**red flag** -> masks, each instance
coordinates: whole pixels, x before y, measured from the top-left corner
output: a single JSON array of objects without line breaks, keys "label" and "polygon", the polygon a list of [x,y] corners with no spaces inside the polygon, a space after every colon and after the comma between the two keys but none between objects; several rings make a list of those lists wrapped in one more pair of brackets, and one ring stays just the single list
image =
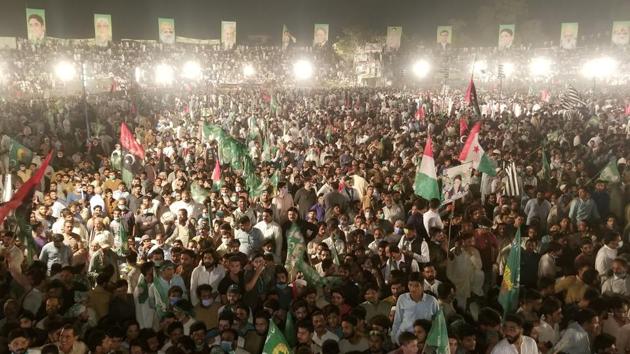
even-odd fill
[{"label": "red flag", "polygon": [[0,222],[3,222],[6,217],[11,211],[16,209],[22,204],[23,200],[36,185],[40,183],[52,158],[53,154],[52,150],[51,150],[39,168],[32,177],[25,182],[18,190],[14,195],[11,200],[7,202],[0,206]]},{"label": "red flag", "polygon": [[138,142],[135,138],[133,134],[128,127],[123,121],[121,124],[120,141],[123,149],[127,150],[134,155],[142,159],[146,158],[145,157],[145,152],[142,146]]},{"label": "red flag", "polygon": [[213,182],[218,183],[221,179],[221,170],[219,160],[217,159],[215,163],[215,165],[211,178]]},{"label": "red flag", "polygon": [[426,114],[424,109],[424,105],[420,104],[415,114],[416,119],[420,120],[425,118]]},{"label": "red flag", "polygon": [[459,124],[460,136],[466,135],[465,134],[468,129],[467,119],[466,117],[462,117],[461,119],[460,117]]},{"label": "red flag", "polygon": [[551,96],[549,91],[545,89],[541,91],[541,100],[548,103],[550,100],[550,96]]},{"label": "red flag", "polygon": [[625,115],[630,115],[630,103],[626,105],[625,110]]},{"label": "red flag", "polygon": [[474,109],[476,114],[479,116],[481,116],[476,89],[472,76],[469,83],[469,84],[467,88],[465,98],[465,102],[470,106],[472,105]]}]

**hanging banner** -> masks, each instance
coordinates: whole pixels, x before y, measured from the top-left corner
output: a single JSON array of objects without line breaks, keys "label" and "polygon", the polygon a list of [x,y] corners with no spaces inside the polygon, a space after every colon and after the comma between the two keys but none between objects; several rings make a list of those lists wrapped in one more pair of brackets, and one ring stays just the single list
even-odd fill
[{"label": "hanging banner", "polygon": [[396,50],[400,48],[402,31],[402,27],[398,26],[390,26],[388,27],[387,28],[387,34],[386,45],[388,49],[392,50]]},{"label": "hanging banner", "polygon": [[236,43],[236,37],[237,35],[236,30],[237,23],[233,21],[221,21],[221,41],[225,49],[226,48],[233,48]]},{"label": "hanging banner", "polygon": [[578,35],[578,23],[561,23],[561,30],[560,47],[564,49],[575,49],[576,47]]},{"label": "hanging banner", "polygon": [[464,197],[468,193],[470,184],[472,169],[472,163],[464,163],[464,164],[450,168],[444,171],[444,175],[442,177],[442,187],[443,205]]},{"label": "hanging banner", "polygon": [[511,48],[515,35],[515,24],[503,24],[499,26],[499,34],[498,45],[499,49],[506,49]]},{"label": "hanging banner", "polygon": [[283,50],[286,50],[290,44],[295,44],[296,42],[296,38],[291,34],[286,25],[283,25],[282,40],[282,46]]},{"label": "hanging banner", "polygon": [[612,29],[612,43],[616,45],[624,46],[630,44],[630,21],[614,21]]},{"label": "hanging banner", "polygon": [[30,41],[43,41],[46,35],[45,10],[44,9],[40,9],[26,8],[27,30],[27,36]]},{"label": "hanging banner", "polygon": [[313,45],[316,46],[324,46],[327,42],[329,38],[329,25],[327,24],[315,24],[314,27],[314,36]]},{"label": "hanging banner", "polygon": [[112,33],[111,14],[94,14],[95,41],[96,46],[107,46],[112,40]]},{"label": "hanging banner", "polygon": [[0,36],[0,49],[17,49],[17,41],[16,37],[10,37]]},{"label": "hanging banner", "polygon": [[438,26],[437,29],[437,43],[443,46],[450,45],[452,42],[452,26]]},{"label": "hanging banner", "polygon": [[175,26],[173,18],[158,18],[159,42],[167,44],[174,44],[176,36],[175,35]]}]

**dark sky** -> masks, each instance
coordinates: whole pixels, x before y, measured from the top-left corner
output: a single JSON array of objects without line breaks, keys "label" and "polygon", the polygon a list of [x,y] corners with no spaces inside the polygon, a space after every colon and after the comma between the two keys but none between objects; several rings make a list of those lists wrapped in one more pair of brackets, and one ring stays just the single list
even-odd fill
[{"label": "dark sky", "polygon": [[[26,37],[25,7],[46,8],[48,35],[69,38],[82,38],[93,37],[93,13],[111,13],[112,17],[114,38],[157,39],[157,17],[175,17],[177,35],[196,38],[219,38],[220,20],[234,20],[238,22],[238,35],[240,41],[248,35],[264,34],[279,38],[283,22],[287,24],[301,42],[310,42],[312,38],[313,23],[329,23],[332,38],[345,26],[368,28],[385,32],[386,25],[402,25],[405,36],[433,39],[435,35],[435,27],[455,17],[475,24],[478,13],[477,8],[483,3],[506,2],[517,0],[281,0],[45,0],[0,0],[0,35],[19,36]],[[610,31],[611,20],[630,20],[630,13],[615,12],[615,3],[630,2],[630,0],[528,0],[527,4],[529,9],[527,17],[541,20],[544,34],[554,38],[559,31],[560,22],[580,22],[580,34]],[[475,45],[490,45],[480,39]],[[486,25],[497,28],[498,22]]]}]

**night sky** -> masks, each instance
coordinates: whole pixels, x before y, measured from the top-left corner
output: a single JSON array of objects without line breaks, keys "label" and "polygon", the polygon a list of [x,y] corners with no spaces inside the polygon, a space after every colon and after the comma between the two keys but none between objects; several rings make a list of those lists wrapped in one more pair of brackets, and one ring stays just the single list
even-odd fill
[{"label": "night sky", "polygon": [[[128,38],[137,39],[157,39],[157,17],[175,17],[176,35],[204,39],[219,38],[221,20],[235,20],[238,24],[238,38],[240,43],[249,35],[270,35],[279,41],[282,24],[287,24],[300,43],[311,43],[313,23],[330,23],[331,39],[338,35],[341,27],[353,27],[384,32],[387,25],[402,25],[405,38],[410,38],[434,41],[436,25],[446,25],[449,19],[458,19],[469,23],[468,32],[473,33],[470,45],[475,46],[495,45],[496,38],[483,37],[479,29],[482,25],[477,19],[480,5],[524,0],[285,0],[41,0],[0,0],[0,35],[26,37],[25,7],[46,8],[47,30],[49,36],[68,38],[84,38],[93,37],[93,13],[108,13],[112,15],[114,39]],[[534,19],[540,20],[542,25],[542,40],[558,38],[561,22],[580,22],[580,35],[609,32],[612,20],[630,20],[629,0],[527,0],[528,14],[517,21],[517,34],[519,22]],[[491,23],[483,23],[490,28],[497,28],[499,19]]]}]

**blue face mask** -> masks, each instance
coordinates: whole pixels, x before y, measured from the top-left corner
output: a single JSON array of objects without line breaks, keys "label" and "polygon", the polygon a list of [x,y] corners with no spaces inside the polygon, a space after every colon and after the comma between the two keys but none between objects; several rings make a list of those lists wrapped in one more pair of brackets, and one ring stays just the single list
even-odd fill
[{"label": "blue face mask", "polygon": [[233,352],[232,351],[232,342],[226,341],[221,341],[220,347],[227,353]]},{"label": "blue face mask", "polygon": [[284,283],[277,283],[276,286],[278,289],[283,289],[287,288],[288,284]]},{"label": "blue face mask", "polygon": [[172,305],[175,305],[180,299],[181,298],[176,297],[168,299],[170,300],[170,304]]}]

